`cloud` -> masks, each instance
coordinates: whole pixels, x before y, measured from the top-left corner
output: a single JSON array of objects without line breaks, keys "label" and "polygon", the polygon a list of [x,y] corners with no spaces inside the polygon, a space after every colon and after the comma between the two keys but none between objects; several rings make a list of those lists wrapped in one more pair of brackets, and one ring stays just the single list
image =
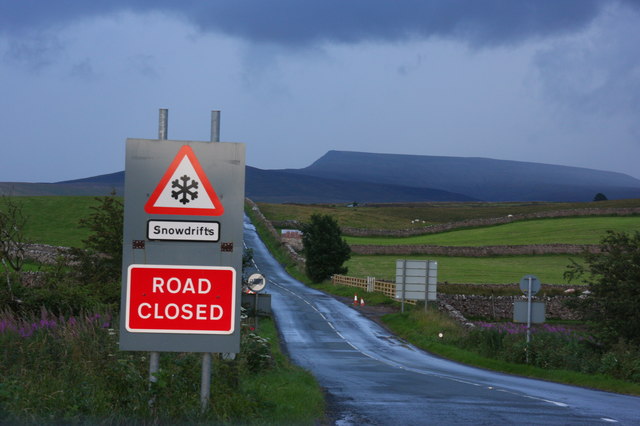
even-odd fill
[{"label": "cloud", "polygon": [[[454,38],[475,46],[516,43],[532,37],[542,37],[579,30],[589,24],[609,2],[597,0],[403,0],[242,0],[209,2],[200,0],[185,0],[178,2],[167,0],[128,0],[92,1],[81,0],[60,2],[45,0],[34,2],[0,0],[0,33],[17,34],[35,29],[50,28],[66,24],[75,20],[125,11],[142,12],[162,12],[179,15],[205,31],[223,32],[257,43],[272,43],[290,46],[303,46],[325,41],[347,43],[366,41],[395,41],[418,37],[423,38],[435,37]],[[628,0],[630,4],[638,3]]]},{"label": "cloud", "polygon": [[550,99],[572,111],[580,110],[589,114],[611,116],[632,111],[640,112],[640,54],[636,48],[640,43],[640,28],[638,22],[640,11],[617,7],[612,7],[607,9],[587,32],[574,37],[568,37],[557,40],[549,47],[538,52],[534,59],[545,95]]}]

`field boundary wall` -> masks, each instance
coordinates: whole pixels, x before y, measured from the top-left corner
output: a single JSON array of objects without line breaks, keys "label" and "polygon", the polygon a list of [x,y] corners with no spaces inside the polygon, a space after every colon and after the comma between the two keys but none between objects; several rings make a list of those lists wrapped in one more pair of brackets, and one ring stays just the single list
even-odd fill
[{"label": "field boundary wall", "polygon": [[[513,305],[515,301],[527,300],[525,296],[497,296],[442,294],[438,293],[437,298],[439,306],[444,310],[464,323],[468,322],[464,317],[479,318],[489,318],[497,320],[513,320]],[[338,285],[343,285],[357,288],[367,291],[375,291],[380,292],[395,300],[395,283],[376,280],[372,277],[361,278],[338,275],[333,275],[331,284]],[[574,320],[579,319],[577,313],[566,306],[566,301],[577,296],[538,296],[532,300],[545,303],[546,317],[564,320]],[[373,290],[367,290],[371,285],[374,281]],[[414,304],[415,300],[404,302]]]},{"label": "field boundary wall", "polygon": [[586,251],[593,253],[597,253],[601,252],[600,246],[594,245],[552,244],[535,244],[531,245],[478,246],[477,247],[467,246],[448,246],[426,245],[351,245],[352,253],[362,255],[401,255],[424,254],[447,256],[472,257],[481,257],[523,255],[564,254],[578,255]]},{"label": "field boundary wall", "polygon": [[[393,230],[383,229],[367,229],[361,228],[341,227],[343,234],[349,236],[376,237],[374,236],[403,237],[439,233],[462,228],[482,227],[509,223],[518,221],[548,218],[574,217],[593,216],[625,216],[640,215],[640,207],[633,208],[598,208],[570,209],[540,212],[525,214],[518,214],[493,218],[473,219],[462,221],[431,225],[419,228]],[[275,221],[271,222],[275,227],[282,228],[287,228],[300,229],[301,225],[299,221],[292,220],[286,221]]]}]

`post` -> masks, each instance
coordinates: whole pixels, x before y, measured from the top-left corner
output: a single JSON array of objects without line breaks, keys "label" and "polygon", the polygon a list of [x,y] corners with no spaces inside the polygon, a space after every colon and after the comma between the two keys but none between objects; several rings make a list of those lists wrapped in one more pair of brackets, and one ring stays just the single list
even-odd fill
[{"label": "post", "polygon": [[[168,134],[168,109],[159,109],[159,116],[158,139],[161,140],[167,140]],[[159,370],[159,359],[160,353],[155,351],[150,353],[149,376],[150,388],[152,384],[157,382],[157,378],[155,375]],[[154,398],[149,401],[150,406],[154,406]]]},{"label": "post", "polygon": [[211,142],[220,142],[220,111],[216,110],[212,110],[214,111],[211,111]]},{"label": "post", "polygon": [[430,268],[430,262],[428,259],[426,262],[426,268],[425,289],[425,298],[424,311],[427,312],[427,307],[429,292],[429,288]]},{"label": "post", "polygon": [[526,341],[527,345],[526,346],[526,359],[527,365],[529,362],[530,338],[531,316],[531,301],[532,281],[532,277],[528,277],[528,281],[527,304],[527,322]]},{"label": "post", "polygon": [[402,297],[401,308],[401,312],[404,313],[405,296],[406,286],[406,259],[402,259]]},{"label": "post", "polygon": [[201,400],[201,412],[205,412],[207,408],[210,395],[211,375],[211,360],[212,358],[211,353],[203,353],[202,360],[201,385],[200,402]]},{"label": "post", "polygon": [[526,340],[528,345],[530,342],[530,331],[532,315],[531,310],[532,301],[531,298],[532,282],[532,278],[528,276],[528,284],[527,305],[527,340]]},{"label": "post", "polygon": [[168,109],[160,109],[159,112],[159,122],[158,139],[161,140],[167,140],[168,136]]},{"label": "post", "polygon": [[[211,375],[212,357],[211,353],[203,353],[202,360],[201,383],[201,390],[200,394],[201,410],[204,413],[207,409],[210,396],[211,380]],[[210,138],[211,142],[220,142],[220,111],[215,111],[215,110],[211,112],[211,136]]]},{"label": "post", "polygon": [[[158,378],[154,375],[159,371],[159,352],[150,352],[149,369],[149,387],[152,388],[153,384],[157,382]],[[153,408],[155,401],[155,397],[152,397],[149,401],[149,407]]]}]

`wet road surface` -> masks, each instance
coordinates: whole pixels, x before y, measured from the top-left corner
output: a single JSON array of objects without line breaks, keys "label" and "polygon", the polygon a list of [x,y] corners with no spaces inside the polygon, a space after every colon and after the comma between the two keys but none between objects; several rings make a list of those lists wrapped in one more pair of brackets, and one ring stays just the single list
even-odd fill
[{"label": "wet road surface", "polygon": [[312,372],[320,384],[328,392],[332,418],[336,425],[356,425],[493,424],[617,424],[640,425],[640,398],[591,390],[492,372],[459,364],[433,356],[400,340],[353,308],[323,293],[308,287],[289,276],[270,254],[258,237],[252,225],[245,220],[245,244],[253,250],[255,266],[268,280],[266,291],[272,295],[272,308],[287,351],[293,362]]}]

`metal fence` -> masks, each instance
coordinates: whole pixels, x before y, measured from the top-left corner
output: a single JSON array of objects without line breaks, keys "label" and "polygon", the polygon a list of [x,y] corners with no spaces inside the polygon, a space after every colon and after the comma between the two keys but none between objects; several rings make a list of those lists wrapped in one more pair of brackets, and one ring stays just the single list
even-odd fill
[{"label": "metal fence", "polygon": [[[395,300],[396,300],[396,284],[392,282],[375,280],[375,277],[360,278],[341,275],[332,275],[332,284],[337,285],[342,285],[364,289],[367,292],[379,292]],[[405,303],[416,304],[416,300],[405,300]]]}]

